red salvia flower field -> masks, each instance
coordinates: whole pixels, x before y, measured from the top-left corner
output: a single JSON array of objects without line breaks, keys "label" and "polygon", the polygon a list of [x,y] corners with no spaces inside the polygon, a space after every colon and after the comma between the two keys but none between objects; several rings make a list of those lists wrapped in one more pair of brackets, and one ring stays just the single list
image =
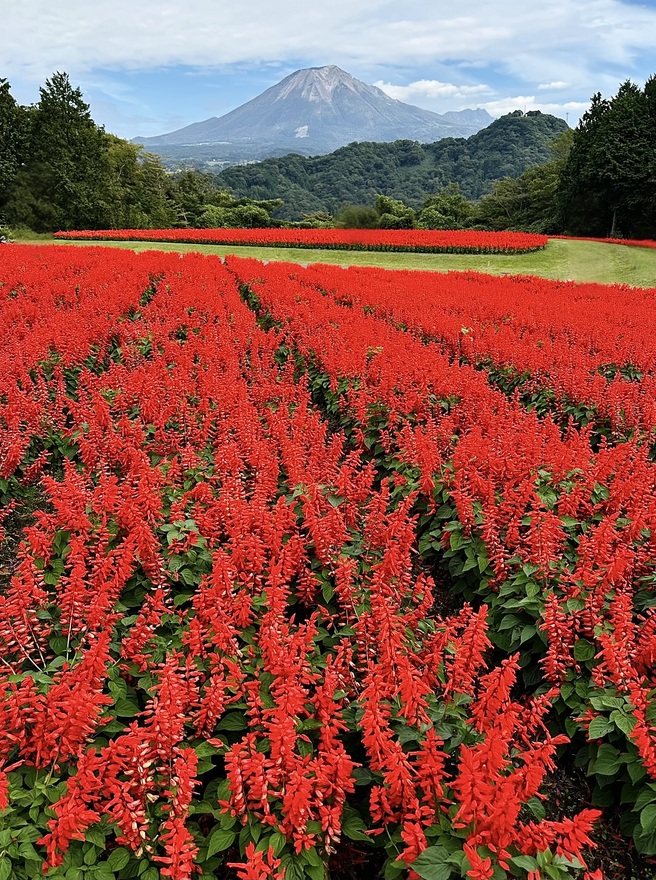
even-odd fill
[{"label": "red salvia flower field", "polygon": [[345,250],[420,252],[433,253],[495,253],[518,254],[543,249],[547,243],[547,237],[540,234],[507,231],[497,232],[466,230],[366,230],[351,229],[223,228],[189,229],[138,229],[62,231],[55,234],[55,238],[64,240],[151,241],[202,244],[224,244],[232,246],[315,248]]},{"label": "red salvia flower field", "polygon": [[[297,265],[104,248],[12,245],[0,251],[0,519],[3,532],[0,607],[0,878],[189,878],[200,876],[323,880],[328,877],[449,878],[598,878],[595,842],[606,833],[624,834],[626,851],[647,861],[656,854],[655,566],[656,500],[653,291],[462,273],[448,275]],[[587,781],[577,809],[561,808],[553,795],[559,769]]]}]

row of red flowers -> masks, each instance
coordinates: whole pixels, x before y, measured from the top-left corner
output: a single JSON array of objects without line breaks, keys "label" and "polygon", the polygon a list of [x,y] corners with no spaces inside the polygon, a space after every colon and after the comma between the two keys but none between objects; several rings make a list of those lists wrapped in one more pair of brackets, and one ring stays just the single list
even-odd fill
[{"label": "row of red flowers", "polygon": [[496,277],[475,272],[436,274],[353,267],[309,266],[302,275],[316,287],[333,292],[340,302],[367,310],[426,341],[433,341],[450,358],[484,368],[497,386],[519,391],[526,406],[552,412],[562,423],[571,417],[576,424],[591,424],[612,439],[637,431],[650,443],[656,442],[656,340],[653,323],[656,288],[643,289],[587,283],[562,282],[527,276]]},{"label": "row of red flowers", "polygon": [[[198,867],[211,874],[225,861],[242,877],[323,878],[332,856],[363,858],[353,850],[376,844],[388,876],[571,878],[598,812],[545,819],[539,790],[566,738],[549,729],[549,708],[557,699],[569,732],[588,731],[591,774],[611,781],[630,771],[648,824],[650,779],[656,778],[656,739],[651,721],[656,618],[651,610],[656,469],[637,440],[594,451],[585,432],[561,431],[491,386],[486,375],[374,313],[348,276],[286,265],[95,248],[16,248],[0,253],[0,368],[7,379],[0,402],[0,493],[7,530],[23,528],[9,582],[0,600],[2,813],[0,871],[8,865],[18,880],[38,875],[44,855],[56,879],[84,870],[99,880],[134,876],[189,878]],[[407,319],[416,275],[394,276]],[[439,595],[430,570],[447,571],[453,595]],[[435,617],[435,598],[456,604],[452,615]],[[479,610],[459,606],[458,595],[468,589]],[[491,642],[508,657],[490,668]]]},{"label": "row of red flowers", "polygon": [[55,233],[55,238],[68,240],[151,241],[238,246],[310,248],[350,250],[421,252],[431,253],[522,253],[542,249],[547,245],[547,236],[517,232],[493,232],[462,230],[367,230],[341,229],[228,229],[86,230]]}]

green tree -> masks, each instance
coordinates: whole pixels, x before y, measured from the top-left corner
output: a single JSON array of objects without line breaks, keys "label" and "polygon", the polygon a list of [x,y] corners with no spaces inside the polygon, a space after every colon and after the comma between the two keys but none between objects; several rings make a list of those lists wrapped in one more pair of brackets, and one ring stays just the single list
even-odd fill
[{"label": "green tree", "polygon": [[460,191],[458,184],[452,184],[434,195],[428,196],[417,216],[417,227],[423,229],[462,229],[468,226],[474,210],[472,203],[468,201]]},{"label": "green tree", "polygon": [[[169,183],[169,191],[170,197],[176,208],[178,219],[178,225],[190,227],[208,225],[200,219],[209,205],[222,208],[233,207],[237,200],[225,190],[218,187],[216,177],[211,174],[199,172],[195,169],[185,169],[172,177]],[[212,223],[210,225],[221,225]]]},{"label": "green tree", "polygon": [[379,214],[373,207],[364,205],[344,205],[337,213],[335,217],[335,225],[339,228],[369,229],[378,227]]},{"label": "green tree", "polygon": [[563,169],[560,194],[563,222],[570,231],[581,234],[616,236],[620,233],[629,236],[656,234],[656,220],[653,209],[656,192],[656,85],[652,76],[643,90],[630,81],[623,82],[614,98],[604,100],[599,92],[593,96],[590,107],[577,127],[569,158]]},{"label": "green tree", "polygon": [[318,211],[312,213],[304,214],[301,221],[298,222],[298,226],[306,228],[331,228],[335,226],[335,221],[332,215],[324,211]]},{"label": "green tree", "polygon": [[510,229],[548,234],[555,234],[562,231],[559,199],[561,175],[569,154],[574,134],[570,129],[551,143],[553,157],[550,161],[530,168],[516,179],[508,178],[494,183],[490,194],[483,197],[474,208],[471,218],[471,224],[494,230]]},{"label": "green tree", "polygon": [[406,205],[401,201],[385,195],[379,195],[376,199],[374,207],[378,215],[378,227],[384,229],[409,229],[414,228],[415,220],[415,211]]},{"label": "green tree", "polygon": [[145,153],[140,145],[132,144],[113,135],[106,135],[107,143],[104,196],[107,206],[105,221],[110,228],[158,228],[172,226],[176,218],[175,208],[168,194],[168,177],[159,159],[151,154]]},{"label": "green tree", "polygon": [[199,215],[198,222],[199,227],[214,228],[224,227],[229,228],[259,228],[268,227],[271,222],[270,214],[262,207],[254,203],[238,204],[231,207],[222,207],[215,205],[207,205]]},{"label": "green tree", "polygon": [[26,155],[28,123],[28,112],[16,102],[11,94],[9,82],[5,79],[0,78],[0,214]]},{"label": "green tree", "polygon": [[65,229],[102,227],[106,225],[107,205],[105,197],[108,143],[103,130],[95,125],[79,88],[73,88],[66,73],[56,72],[40,91],[40,100],[30,112],[28,162],[16,182],[19,192],[14,188],[14,210],[25,215],[17,218],[38,231],[47,231],[57,228]]}]

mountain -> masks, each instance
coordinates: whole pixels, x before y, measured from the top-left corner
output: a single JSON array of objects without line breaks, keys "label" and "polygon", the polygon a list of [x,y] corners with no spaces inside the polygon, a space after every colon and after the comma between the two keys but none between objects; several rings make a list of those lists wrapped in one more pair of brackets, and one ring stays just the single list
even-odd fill
[{"label": "mountain", "polygon": [[279,216],[289,219],[300,219],[302,215],[320,211],[334,213],[344,204],[372,204],[379,193],[399,199],[415,208],[420,206],[428,196],[455,182],[467,198],[475,200],[490,190],[493,181],[506,177],[517,178],[528,168],[551,159],[550,142],[569,128],[564,120],[538,111],[516,111],[495,121],[469,138],[447,138],[428,144],[405,140],[389,143],[353,143],[325,156],[311,158],[293,155],[226,169],[219,174],[218,181],[237,196],[255,199],[281,198],[285,204]]},{"label": "mountain", "polygon": [[493,118],[481,109],[441,115],[392,99],[380,89],[355,78],[335,65],[298,70],[258,96],[221,117],[215,117],[157,137],[133,139],[151,151],[180,159],[185,156],[206,161],[238,160],[247,161],[294,152],[304,155],[325,155],[349,143],[366,141],[389,142],[400,139],[433,142],[445,137],[467,137],[489,124]]}]

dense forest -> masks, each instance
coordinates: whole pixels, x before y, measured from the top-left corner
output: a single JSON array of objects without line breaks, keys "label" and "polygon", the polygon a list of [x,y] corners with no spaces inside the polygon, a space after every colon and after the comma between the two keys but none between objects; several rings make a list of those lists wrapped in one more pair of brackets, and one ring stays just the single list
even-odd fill
[{"label": "dense forest", "polygon": [[568,128],[564,120],[535,111],[525,114],[517,111],[498,120],[469,138],[446,138],[431,144],[422,144],[409,140],[390,143],[353,143],[328,155],[308,158],[296,155],[268,159],[256,164],[230,167],[221,172],[219,180],[237,194],[254,198],[282,198],[285,203],[282,216],[292,220],[317,211],[333,213],[346,203],[371,204],[380,193],[399,199],[415,209],[420,207],[427,197],[454,183],[468,199],[477,199],[490,190],[493,181],[507,177],[515,178],[528,168],[549,159],[549,143]]},{"label": "dense forest", "polygon": [[40,90],[40,99],[34,106],[24,107],[15,102],[6,79],[0,79],[0,228],[25,228],[38,232],[92,228],[158,228],[176,226],[267,226],[271,224],[271,213],[282,205],[279,201],[236,199],[218,185],[215,176],[191,170],[172,175],[166,171],[158,156],[144,152],[143,148],[108,133],[94,122],[80,90],[72,86],[66,73],[55,73]]},{"label": "dense forest", "polygon": [[506,229],[599,236],[656,237],[656,77],[650,77],[643,89],[627,80],[610,100],[596,94],[576,129],[571,131],[562,120],[536,111],[507,114],[468,139],[448,138],[429,145],[407,140],[390,143],[354,143],[326,156],[311,158],[292,155],[227,169],[217,176],[190,169],[169,173],[159,157],[111,134],[95,123],[79,89],[72,86],[66,73],[56,73],[41,87],[39,102],[26,108],[14,101],[8,81],[0,78],[0,229],[25,228],[39,232],[89,228],[246,227],[275,225]]}]

